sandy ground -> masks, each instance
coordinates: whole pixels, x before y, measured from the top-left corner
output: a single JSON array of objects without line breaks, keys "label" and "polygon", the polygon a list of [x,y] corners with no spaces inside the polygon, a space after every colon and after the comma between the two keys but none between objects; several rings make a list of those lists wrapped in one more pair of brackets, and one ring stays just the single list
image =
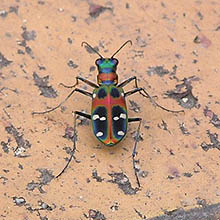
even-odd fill
[{"label": "sandy ground", "polygon": [[[73,220],[86,219],[135,220],[152,218],[159,219],[171,219],[180,210],[188,210],[215,206],[219,214],[220,190],[220,143],[218,138],[220,126],[219,114],[220,94],[219,90],[220,80],[220,64],[219,60],[220,38],[220,1],[189,1],[185,0],[139,1],[39,0],[34,1],[22,0],[0,0],[0,128],[0,219],[39,220]],[[76,110],[91,113],[91,99],[76,92],[61,108],[48,114],[40,115],[32,115],[32,111],[44,111],[57,105],[64,100],[71,90],[59,84],[73,85],[78,75],[96,83],[97,71],[94,61],[99,57],[86,47],[81,47],[82,40],[88,42],[105,57],[110,57],[126,40],[132,40],[132,46],[128,44],[115,56],[119,59],[118,72],[120,82],[132,76],[137,76],[139,85],[148,91],[160,105],[173,110],[184,110],[185,113],[174,114],[153,106],[149,99],[137,94],[127,97],[128,113],[130,117],[139,117],[143,119],[138,146],[137,165],[141,187],[137,188],[131,157],[138,123],[130,123],[126,139],[114,147],[103,146],[93,135],[90,121],[80,117],[77,121],[77,149],[75,157],[65,172],[58,179],[54,178],[65,166],[73,145],[73,128],[74,120],[72,112]],[[78,88],[92,90],[88,85],[80,83]],[[124,88],[128,91],[135,87],[132,83]]]}]

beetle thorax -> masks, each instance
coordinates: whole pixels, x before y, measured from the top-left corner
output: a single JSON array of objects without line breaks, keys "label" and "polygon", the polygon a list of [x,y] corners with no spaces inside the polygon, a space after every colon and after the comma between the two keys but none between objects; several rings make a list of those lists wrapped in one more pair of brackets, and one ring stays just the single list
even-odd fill
[{"label": "beetle thorax", "polygon": [[112,72],[110,73],[99,73],[97,76],[97,81],[100,86],[103,85],[117,85],[118,81],[118,75],[116,73]]}]

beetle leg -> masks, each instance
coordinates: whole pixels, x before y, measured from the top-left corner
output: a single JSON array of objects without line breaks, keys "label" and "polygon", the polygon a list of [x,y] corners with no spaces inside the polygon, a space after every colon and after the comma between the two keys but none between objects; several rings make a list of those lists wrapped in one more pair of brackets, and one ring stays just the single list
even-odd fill
[{"label": "beetle leg", "polygon": [[137,92],[138,92],[143,96],[150,99],[151,103],[156,106],[164,110],[169,112],[176,113],[184,112],[184,110],[170,110],[158,104],[147,92],[144,88],[139,87],[137,81],[137,77],[135,76],[133,76],[119,84],[118,87],[123,87],[127,85],[129,83],[134,80],[135,82],[135,87],[137,87],[133,90],[129,91],[125,93],[125,96],[128,96],[133,94]]},{"label": "beetle leg", "polygon": [[131,95],[137,92],[139,92],[144,89],[141,88],[136,88],[127,92],[125,92],[124,96],[126,97]]},{"label": "beetle leg", "polygon": [[[139,88],[140,90],[139,92],[142,96],[147,97],[149,98],[152,104],[162,109],[163,110],[164,110],[168,112],[177,113],[184,112],[184,110],[171,110],[164,107],[158,104],[147,92],[144,88]],[[141,92],[142,90],[143,92],[143,93]]]},{"label": "beetle leg", "polygon": [[79,76],[77,76],[76,79],[76,83],[74,85],[70,86],[64,85],[66,84],[61,83],[59,84],[66,88],[72,88],[76,87],[79,83],[79,80],[94,88],[99,88],[97,87],[99,86],[94,83],[90,81]]},{"label": "beetle leg", "polygon": [[75,89],[71,91],[71,92],[60,104],[53,108],[46,111],[40,112],[32,112],[33,116],[35,114],[43,114],[51,112],[55,110],[65,103],[72,95],[74,92],[78,92],[87,96],[92,97],[92,93],[91,93],[87,91],[76,88]]},{"label": "beetle leg", "polygon": [[136,179],[136,181],[138,185],[139,188],[141,186],[140,183],[138,176],[139,168],[136,166],[137,160],[135,160],[135,158],[137,154],[137,144],[139,140],[140,130],[142,118],[128,118],[128,122],[139,122],[139,123],[136,134],[135,138],[135,142],[132,155],[133,163],[133,167]]},{"label": "beetle leg", "polygon": [[138,92],[143,96],[150,99],[151,103],[156,106],[168,112],[177,113],[184,112],[184,110],[170,110],[160,105],[148,94],[144,88],[138,88],[140,87],[136,88],[132,90],[125,93],[125,97],[133,94],[137,92]]},{"label": "beetle leg", "polygon": [[75,156],[74,156],[76,149],[76,142],[77,134],[76,125],[77,115],[82,116],[88,119],[91,119],[91,115],[81,112],[77,111],[75,111],[74,114],[74,127],[73,142],[73,146],[72,150],[71,155],[66,165],[63,169],[56,177],[57,178],[61,176],[65,171],[69,165],[71,161],[74,157],[75,160]]},{"label": "beetle leg", "polygon": [[131,81],[136,80],[137,80],[136,77],[137,76],[132,76],[134,77],[131,77],[121,83],[116,87],[118,87],[122,88],[123,87],[130,83]]}]

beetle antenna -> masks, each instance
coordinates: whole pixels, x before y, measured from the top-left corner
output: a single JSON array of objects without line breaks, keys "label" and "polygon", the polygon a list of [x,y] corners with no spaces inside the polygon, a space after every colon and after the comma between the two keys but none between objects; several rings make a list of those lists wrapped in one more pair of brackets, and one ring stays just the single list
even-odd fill
[{"label": "beetle antenna", "polygon": [[132,41],[130,40],[127,41],[114,53],[111,58],[113,58],[125,45],[129,43],[132,45]]},{"label": "beetle antenna", "polygon": [[82,47],[85,43],[86,45],[87,46],[94,52],[100,56],[100,58],[104,59],[103,58],[103,56],[90,45],[86,42],[84,40],[81,44]]}]

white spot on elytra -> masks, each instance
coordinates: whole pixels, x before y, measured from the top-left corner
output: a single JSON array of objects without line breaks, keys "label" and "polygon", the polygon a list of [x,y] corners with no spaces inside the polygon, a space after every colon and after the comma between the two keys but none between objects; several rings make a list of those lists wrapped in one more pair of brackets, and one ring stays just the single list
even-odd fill
[{"label": "white spot on elytra", "polygon": [[96,96],[96,94],[94,92],[92,96],[94,99]]},{"label": "white spot on elytra", "polygon": [[96,135],[98,137],[103,136],[103,132],[97,132]]},{"label": "white spot on elytra", "polygon": [[105,121],[106,120],[106,116],[105,118],[104,116],[100,118],[100,121]]},{"label": "white spot on elytra", "polygon": [[96,115],[93,115],[92,119],[94,120],[99,119],[99,115],[95,114]]},{"label": "white spot on elytra", "polygon": [[126,119],[126,114],[122,113],[120,114],[120,118]]},{"label": "white spot on elytra", "polygon": [[118,133],[117,134],[121,136],[123,136],[125,133],[122,131],[118,131]]},{"label": "white spot on elytra", "polygon": [[124,97],[124,93],[121,93],[121,96]]},{"label": "white spot on elytra", "polygon": [[185,104],[186,103],[188,102],[188,98],[184,97],[186,98],[182,98],[182,100]]},{"label": "white spot on elytra", "polygon": [[113,116],[113,120],[117,121],[118,119],[119,121],[119,117],[115,116],[114,118]]}]

